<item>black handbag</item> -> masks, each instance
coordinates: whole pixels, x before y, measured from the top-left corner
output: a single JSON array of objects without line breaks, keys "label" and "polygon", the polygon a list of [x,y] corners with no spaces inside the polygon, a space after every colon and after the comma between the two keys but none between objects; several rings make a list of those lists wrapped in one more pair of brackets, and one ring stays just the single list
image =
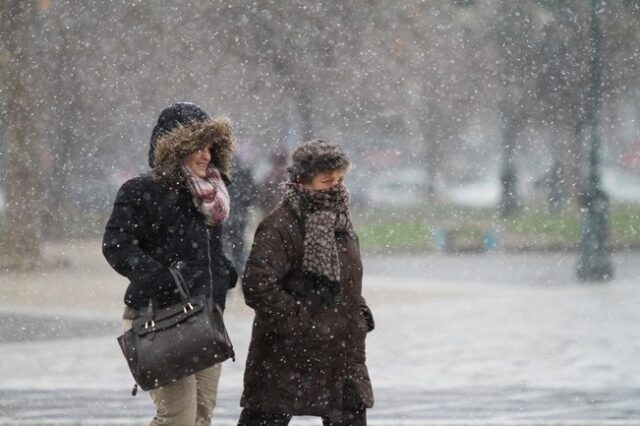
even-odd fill
[{"label": "black handbag", "polygon": [[[235,361],[233,347],[224,325],[222,309],[205,295],[191,296],[180,270],[169,268],[178,289],[181,299],[180,303],[161,309],[155,307],[155,301],[151,299],[148,313],[134,320],[131,328],[117,339],[136,383],[144,390],[154,389],[166,385],[231,358]],[[134,387],[133,395],[138,390]]]}]

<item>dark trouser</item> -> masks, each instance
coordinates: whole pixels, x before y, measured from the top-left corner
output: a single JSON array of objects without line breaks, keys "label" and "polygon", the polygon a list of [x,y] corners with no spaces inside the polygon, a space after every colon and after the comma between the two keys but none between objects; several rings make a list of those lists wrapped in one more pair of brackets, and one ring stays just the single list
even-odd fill
[{"label": "dark trouser", "polygon": [[[322,417],[323,426],[366,426],[366,408],[362,403],[356,392],[354,386],[345,386],[343,411],[341,420],[331,422],[328,418]],[[261,411],[246,409],[245,407],[242,411],[239,421],[238,426],[287,426],[293,415],[282,413],[269,413]]]},{"label": "dark trouser", "polygon": [[[287,426],[293,415],[285,414],[279,414],[269,413],[247,409],[243,409],[239,421],[238,426]],[[343,412],[343,419],[333,422],[326,418],[322,417],[323,426],[366,426],[366,409],[363,405],[359,410]]]}]

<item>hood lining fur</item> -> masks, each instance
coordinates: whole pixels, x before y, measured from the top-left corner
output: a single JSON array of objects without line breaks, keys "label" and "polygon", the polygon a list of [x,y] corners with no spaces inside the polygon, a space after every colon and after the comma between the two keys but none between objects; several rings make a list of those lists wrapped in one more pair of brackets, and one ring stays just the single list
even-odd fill
[{"label": "hood lining fur", "polygon": [[204,121],[195,121],[187,125],[181,125],[164,135],[158,140],[154,152],[154,166],[151,172],[153,179],[165,186],[172,187],[186,183],[180,167],[181,162],[189,155],[211,144],[212,164],[219,170],[225,181],[229,180],[232,156],[235,146],[235,139],[231,121],[225,117],[218,117]]}]

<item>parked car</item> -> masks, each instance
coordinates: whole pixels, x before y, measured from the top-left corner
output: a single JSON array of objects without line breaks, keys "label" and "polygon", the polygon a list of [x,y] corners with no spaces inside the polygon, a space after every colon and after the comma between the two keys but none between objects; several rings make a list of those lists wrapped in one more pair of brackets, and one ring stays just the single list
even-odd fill
[{"label": "parked car", "polygon": [[426,171],[420,168],[395,168],[381,171],[371,175],[366,186],[366,196],[367,202],[373,205],[383,205],[406,206],[414,205],[415,203],[425,199],[428,193],[428,177]]},{"label": "parked car", "polygon": [[629,202],[640,202],[640,177],[618,166],[608,165],[602,167],[602,186],[604,190],[608,195],[612,201]]},{"label": "parked car", "polygon": [[[496,175],[479,180],[450,186],[444,192],[444,198],[453,204],[466,206],[491,208],[499,205],[502,194],[502,184]],[[640,202],[640,177],[619,166],[608,164],[601,167],[601,181],[602,188],[612,201],[625,202]],[[531,190],[525,183],[535,181],[522,175],[518,185],[518,195],[525,198],[532,196]],[[532,190],[541,191],[542,186],[538,185]]]},{"label": "parked car", "polygon": [[94,179],[87,179],[82,181],[75,181],[70,184],[68,189],[68,193],[74,208],[79,212],[88,213],[96,213],[100,214],[106,211],[110,212],[112,204],[119,187],[109,181],[105,181]]},{"label": "parked car", "polygon": [[496,177],[490,177],[485,179],[449,186],[444,193],[445,199],[453,204],[457,205],[473,207],[484,207],[482,208],[496,207],[499,203],[502,191],[500,179]]}]

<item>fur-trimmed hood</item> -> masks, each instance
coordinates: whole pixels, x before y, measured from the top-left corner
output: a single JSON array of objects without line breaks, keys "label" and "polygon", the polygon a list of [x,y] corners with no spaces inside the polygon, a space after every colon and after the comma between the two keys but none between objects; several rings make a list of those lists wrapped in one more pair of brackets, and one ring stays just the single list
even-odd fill
[{"label": "fur-trimmed hood", "polygon": [[231,160],[235,144],[235,139],[231,121],[224,116],[203,121],[194,121],[186,125],[180,125],[160,138],[155,147],[151,174],[154,180],[164,186],[171,187],[182,185],[185,181],[181,168],[181,162],[189,155],[209,145],[211,146],[211,163],[218,169],[226,183],[229,183]]}]

